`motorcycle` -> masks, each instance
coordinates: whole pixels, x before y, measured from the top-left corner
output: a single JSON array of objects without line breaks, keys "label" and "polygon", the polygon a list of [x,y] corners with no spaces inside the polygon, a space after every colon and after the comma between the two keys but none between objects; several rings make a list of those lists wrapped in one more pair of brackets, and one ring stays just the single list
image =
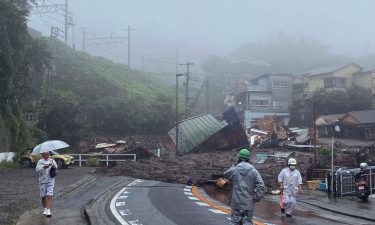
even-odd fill
[{"label": "motorcycle", "polygon": [[357,198],[363,201],[364,202],[368,201],[369,195],[370,197],[370,192],[368,183],[364,180],[359,180],[355,182],[356,194]]}]

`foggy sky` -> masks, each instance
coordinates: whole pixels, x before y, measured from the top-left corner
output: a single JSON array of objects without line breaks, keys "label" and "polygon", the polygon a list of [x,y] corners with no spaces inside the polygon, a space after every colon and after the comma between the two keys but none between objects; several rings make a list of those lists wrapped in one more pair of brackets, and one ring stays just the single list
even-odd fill
[{"label": "foggy sky", "polygon": [[[188,60],[198,62],[213,54],[228,55],[243,43],[260,41],[280,32],[291,34],[311,37],[331,47],[333,52],[340,54],[362,55],[375,51],[375,40],[374,17],[375,1],[369,0],[313,0],[309,1],[299,0],[105,0],[69,0],[69,8],[73,15],[75,25],[75,37],[77,49],[81,49],[81,39],[80,28],[87,28],[88,32],[94,33],[98,36],[107,36],[112,32],[119,35],[126,35],[126,29],[129,24],[135,29],[132,33],[132,61],[135,67],[141,68],[141,57],[169,58],[175,56],[177,49],[180,61]],[[58,25],[63,28],[62,22],[63,18],[57,14],[40,16],[36,14],[30,17],[29,26],[41,30],[45,35],[49,35],[49,26]],[[93,46],[89,51],[115,58],[116,61],[125,63],[127,59],[126,45],[119,46]],[[45,2],[49,4],[64,2],[61,0],[49,0]]]}]

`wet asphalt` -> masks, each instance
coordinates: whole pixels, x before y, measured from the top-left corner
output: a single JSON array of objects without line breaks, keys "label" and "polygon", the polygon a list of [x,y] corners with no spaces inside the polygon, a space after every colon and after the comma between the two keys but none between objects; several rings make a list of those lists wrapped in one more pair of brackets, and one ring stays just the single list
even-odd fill
[{"label": "wet asphalt", "polygon": [[[17,225],[27,225],[68,224],[72,225],[79,224],[89,224],[84,214],[83,206],[95,198],[95,202],[91,207],[93,215],[96,217],[96,224],[120,224],[114,215],[111,209],[111,202],[115,203],[115,209],[127,224],[138,225],[220,225],[229,224],[229,215],[219,212],[211,207],[202,205],[200,201],[192,196],[187,186],[178,184],[169,184],[155,181],[139,180],[131,186],[127,186],[134,181],[134,179],[123,177],[100,177],[100,176],[84,182],[76,188],[61,195],[54,200],[53,209],[51,218],[47,218],[41,215],[41,208],[36,208],[25,213],[20,219]],[[299,202],[293,218],[285,218],[280,212],[278,201],[279,196],[267,196],[259,203],[257,203],[255,214],[257,220],[266,224],[295,225],[293,224],[310,225],[320,225],[324,224],[328,225],[347,224],[375,224],[375,223],[348,216],[336,214],[301,202]],[[208,195],[222,202],[223,207],[229,203],[229,195],[206,189]],[[359,208],[371,209],[373,203],[371,201],[370,205],[362,205],[358,203]],[[313,197],[305,192],[305,199]],[[353,202],[354,206],[358,202]]]}]

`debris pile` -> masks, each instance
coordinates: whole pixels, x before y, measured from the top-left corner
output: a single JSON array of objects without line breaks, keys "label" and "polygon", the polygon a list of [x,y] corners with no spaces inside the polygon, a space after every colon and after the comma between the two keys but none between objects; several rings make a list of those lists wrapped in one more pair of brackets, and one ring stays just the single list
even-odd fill
[{"label": "debris pile", "polygon": [[[180,156],[175,156],[175,155],[167,157],[143,159],[136,162],[132,161],[120,163],[115,167],[106,169],[98,170],[98,172],[102,171],[114,175],[130,176],[135,178],[155,180],[173,183],[187,183],[190,179],[199,184],[211,181],[215,182],[222,177],[225,170],[226,170],[237,161],[237,152],[233,151],[229,151],[225,152],[213,153],[189,154]],[[270,157],[267,160],[267,164],[256,164],[256,155],[254,152],[251,162],[259,171],[261,174],[267,187],[271,189],[277,187],[277,175],[286,164],[285,163],[287,159],[280,157]],[[305,180],[307,168],[311,166],[310,159],[312,157],[311,153],[301,153],[297,152],[294,156],[299,162],[298,167]]]},{"label": "debris pile", "polygon": [[137,154],[138,159],[148,158],[154,156],[156,152],[155,150],[159,149],[165,154],[174,154],[174,147],[170,140],[167,136],[163,136],[151,135],[147,136],[137,135],[122,137],[104,137],[96,138],[92,140],[80,141],[80,147],[81,153],[92,153],[115,154]]}]

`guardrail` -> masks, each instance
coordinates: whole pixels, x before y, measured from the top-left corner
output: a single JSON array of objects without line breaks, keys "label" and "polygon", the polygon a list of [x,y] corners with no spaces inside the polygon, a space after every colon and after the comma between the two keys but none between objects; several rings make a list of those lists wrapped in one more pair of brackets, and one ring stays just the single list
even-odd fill
[{"label": "guardrail", "polygon": [[81,166],[82,166],[82,162],[87,162],[89,158],[93,157],[98,158],[100,162],[105,162],[106,164],[106,166],[108,166],[110,162],[123,162],[131,160],[132,161],[136,161],[136,154],[70,154],[68,155],[74,156],[74,161],[77,162],[78,160],[78,165]]},{"label": "guardrail", "polygon": [[[355,194],[356,189],[355,188],[355,174],[361,170],[358,168],[356,169],[344,169],[339,172],[338,172],[334,175],[333,188],[333,193],[342,197],[344,195],[351,195]],[[370,190],[371,194],[375,194],[375,166],[372,166],[365,170],[363,175],[362,176],[368,183]],[[329,181],[328,184],[328,190],[332,189],[331,188],[330,185],[331,185]]]}]

